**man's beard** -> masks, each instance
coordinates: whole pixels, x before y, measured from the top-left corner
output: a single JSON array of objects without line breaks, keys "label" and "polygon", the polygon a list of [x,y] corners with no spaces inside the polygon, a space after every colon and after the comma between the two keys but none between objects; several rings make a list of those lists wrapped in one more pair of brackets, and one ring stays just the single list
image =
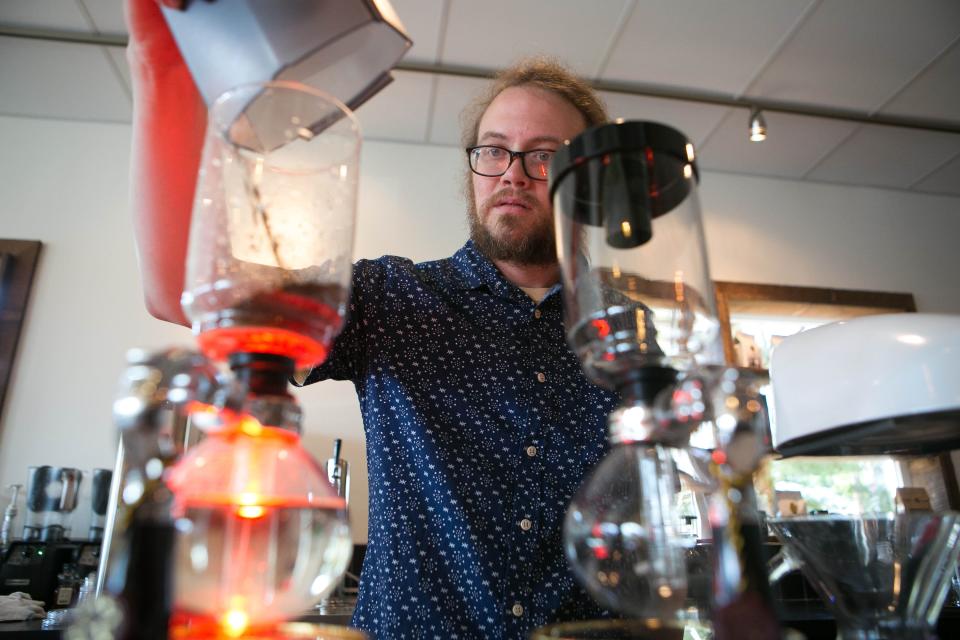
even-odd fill
[{"label": "man's beard", "polygon": [[[482,221],[476,205],[476,200],[470,188],[467,200],[470,237],[477,248],[491,260],[508,262],[520,265],[545,265],[557,263],[557,257],[553,221],[551,216],[538,217],[534,225],[521,235],[514,233],[514,227],[529,225],[529,220],[500,217],[496,224],[500,226],[502,233],[495,235]],[[537,205],[530,198],[518,195],[507,188],[495,193],[481,205],[482,211],[487,220],[495,202],[506,195],[515,196],[531,205],[530,216],[537,216],[538,212],[532,209]]]}]

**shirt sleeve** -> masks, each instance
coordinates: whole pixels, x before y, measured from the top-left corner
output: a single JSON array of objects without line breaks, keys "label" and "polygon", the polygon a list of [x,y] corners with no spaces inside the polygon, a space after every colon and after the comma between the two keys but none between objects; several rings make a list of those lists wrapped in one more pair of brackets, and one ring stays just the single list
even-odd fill
[{"label": "shirt sleeve", "polygon": [[369,359],[370,342],[368,338],[372,319],[377,317],[377,304],[382,298],[381,294],[385,277],[385,264],[381,261],[361,260],[354,265],[347,316],[343,329],[334,341],[332,349],[323,363],[313,368],[301,382],[295,378],[291,381],[298,386],[303,386],[327,379],[356,381],[364,375]]}]

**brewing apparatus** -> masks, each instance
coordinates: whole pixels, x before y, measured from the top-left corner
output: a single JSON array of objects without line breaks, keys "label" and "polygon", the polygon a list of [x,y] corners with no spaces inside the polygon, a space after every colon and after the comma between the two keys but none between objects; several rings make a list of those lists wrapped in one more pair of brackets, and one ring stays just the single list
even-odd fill
[{"label": "brewing apparatus", "polygon": [[674,460],[688,452],[690,433],[707,422],[714,427],[714,441],[709,484],[723,489],[712,523],[716,548],[712,613],[717,637],[724,637],[725,621],[748,613],[763,639],[779,635],[762,566],[758,569],[755,507],[750,480],[763,449],[762,414],[757,408],[755,389],[721,365],[719,333],[696,190],[699,177],[693,144],[681,133],[660,123],[619,121],[589,129],[557,151],[551,166],[550,191],[554,204],[558,254],[562,272],[568,337],[589,379],[622,395],[622,404],[609,416],[610,450],[571,502],[564,525],[564,547],[575,574],[601,605],[659,624],[674,625],[683,618],[687,591],[685,557],[690,538],[682,535],[674,501],[680,485]]},{"label": "brewing apparatus", "polygon": [[69,538],[71,531],[70,527],[72,515],[77,506],[82,477],[81,470],[73,468],[45,466],[32,466],[28,471],[26,517],[23,529],[23,540],[31,541],[54,542]]},{"label": "brewing apparatus", "polygon": [[80,581],[78,558],[83,546],[81,541],[71,539],[72,518],[77,507],[82,475],[80,469],[43,465],[29,467],[26,488],[25,516],[20,539],[8,541],[0,569],[0,593],[6,594],[17,591],[29,592],[35,599],[44,601],[47,608],[55,608],[69,605]]},{"label": "brewing apparatus", "polygon": [[[348,563],[352,549],[344,501],[329,484],[324,471],[300,445],[301,410],[286,388],[295,370],[322,363],[343,321],[349,289],[360,133],[354,118],[342,103],[320,91],[295,83],[266,83],[237,87],[212,105],[193,215],[183,307],[193,326],[200,352],[178,348],[156,353],[131,350],[113,411],[123,442],[126,471],[119,494],[119,506],[100,613],[77,624],[115,623],[111,633],[120,638],[235,637],[250,633],[283,638],[282,622],[305,612],[331,590]],[[171,416],[185,416],[207,436],[185,453],[174,435]],[[325,122],[321,132],[303,125]]]},{"label": "brewing apparatus", "polygon": [[[117,506],[103,599],[76,623],[124,638],[209,637],[304,637],[304,630],[281,624],[328,594],[345,568],[352,550],[344,500],[330,485],[323,470],[300,445],[301,411],[286,386],[294,371],[321,364],[342,325],[349,292],[360,131],[351,111],[390,82],[390,70],[411,44],[389,2],[213,2],[185,2],[185,10],[162,10],[210,113],[195,198],[182,306],[191,322],[200,352],[176,348],[155,354],[131,350],[113,411],[122,436],[117,468],[126,470],[114,493]],[[203,442],[185,452],[171,425],[187,423],[205,432]],[[363,637],[344,630],[327,630],[327,637]]]}]

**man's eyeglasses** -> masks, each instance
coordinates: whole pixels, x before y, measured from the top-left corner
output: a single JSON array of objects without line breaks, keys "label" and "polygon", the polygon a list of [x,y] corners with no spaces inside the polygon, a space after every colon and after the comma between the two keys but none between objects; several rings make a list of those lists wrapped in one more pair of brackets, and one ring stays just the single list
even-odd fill
[{"label": "man's eyeglasses", "polygon": [[543,181],[548,180],[548,169],[555,151],[546,149],[536,149],[525,151],[512,151],[502,147],[493,145],[483,145],[466,148],[471,170],[478,175],[489,177],[498,177],[505,174],[515,159],[519,158],[525,174],[532,180]]}]

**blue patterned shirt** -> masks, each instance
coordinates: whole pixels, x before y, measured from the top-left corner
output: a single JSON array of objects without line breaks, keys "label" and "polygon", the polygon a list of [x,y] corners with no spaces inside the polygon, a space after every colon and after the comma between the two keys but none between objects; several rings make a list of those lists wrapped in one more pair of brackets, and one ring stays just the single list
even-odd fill
[{"label": "blue patterned shirt", "polygon": [[566,507],[588,471],[606,452],[606,416],[616,405],[616,396],[589,383],[565,340],[560,284],[554,287],[538,305],[505,277],[469,242],[451,258],[419,264],[392,256],[355,264],[349,322],[337,340],[328,361],[309,375],[306,384],[327,378],[354,381],[364,421],[369,478],[369,537],[353,624],[377,639],[525,639],[535,627],[554,621],[604,616],[575,580],[562,553],[561,530]]}]

